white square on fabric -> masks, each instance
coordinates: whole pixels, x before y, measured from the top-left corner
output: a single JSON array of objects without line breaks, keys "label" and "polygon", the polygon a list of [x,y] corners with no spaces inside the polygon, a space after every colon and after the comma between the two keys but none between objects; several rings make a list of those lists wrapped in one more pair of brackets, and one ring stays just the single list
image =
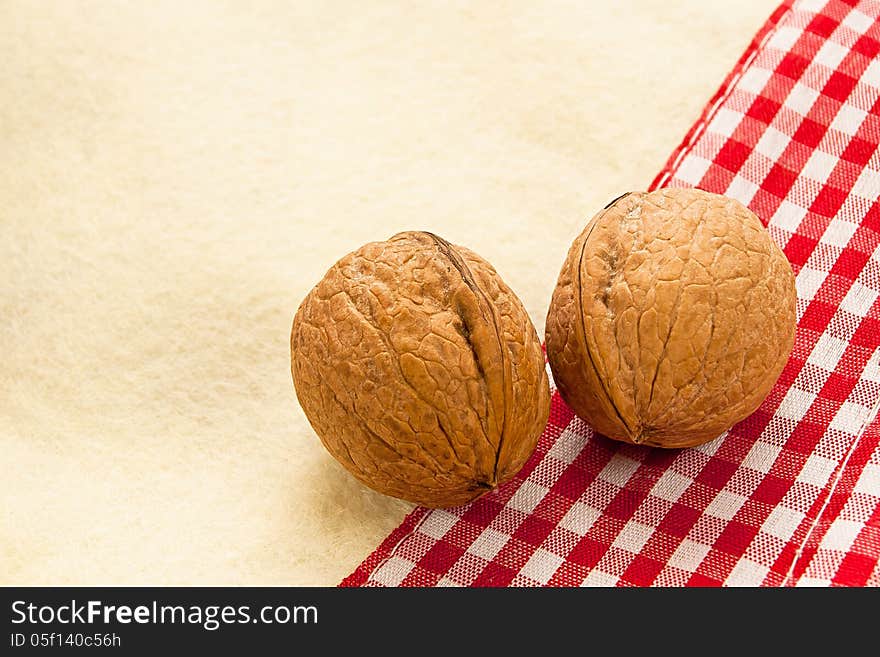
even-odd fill
[{"label": "white square on fabric", "polygon": [[639,463],[620,454],[616,453],[609,462],[602,470],[597,477],[603,480],[613,484],[622,488],[639,467]]},{"label": "white square on fabric", "polygon": [[539,547],[531,556],[524,566],[522,567],[521,574],[534,580],[543,585],[547,583],[565,559],[556,555]]},{"label": "white square on fabric", "polygon": [[852,189],[852,193],[869,200],[873,202],[880,198],[880,172],[871,170],[870,168],[865,168],[856,181]]},{"label": "white square on fabric", "polygon": [[880,60],[876,59],[871,62],[871,63],[864,71],[860,79],[862,83],[872,86],[876,88],[880,88]]},{"label": "white square on fabric", "polygon": [[776,411],[776,415],[798,421],[802,419],[816,398],[816,394],[798,389],[797,387],[791,386]]},{"label": "white square on fabric", "polygon": [[459,588],[463,586],[461,584],[449,578],[444,576],[437,583],[437,587],[442,587]]},{"label": "white square on fabric", "polygon": [[761,94],[772,75],[772,71],[764,69],[756,65],[752,65],[744,73],[737,84],[737,88],[743,90],[756,94]]},{"label": "white square on fabric", "polygon": [[869,411],[860,405],[845,401],[835,415],[828,427],[854,436],[859,434],[864,426]]},{"label": "white square on fabric", "polygon": [[442,509],[438,509],[431,512],[420,525],[418,529],[419,532],[432,538],[439,540],[453,527],[458,520],[458,517]]},{"label": "white square on fabric", "polygon": [[379,583],[391,587],[397,587],[416,565],[410,561],[396,556],[389,559],[374,571],[372,578]]},{"label": "white square on fabric", "polygon": [[785,26],[778,29],[772,36],[767,45],[771,48],[786,52],[790,51],[792,47],[803,34],[803,30],[797,28]]},{"label": "white square on fabric", "polygon": [[841,303],[841,308],[852,314],[862,317],[866,316],[869,310],[873,305],[880,294],[876,291],[856,281],[852,285]]},{"label": "white square on fabric", "polygon": [[692,185],[697,185],[702,179],[711,164],[710,160],[694,155],[687,155],[684,159],[676,172],[675,177]]},{"label": "white square on fabric", "polygon": [[819,13],[828,4],[828,0],[799,0],[797,7],[797,11],[800,13]]},{"label": "white square on fabric", "polygon": [[807,260],[807,265],[812,269],[825,272],[830,272],[843,251],[842,248],[820,243],[815,248]]},{"label": "white square on fabric", "polygon": [[710,546],[687,539],[684,539],[672,554],[669,560],[669,564],[677,568],[690,572],[695,572],[710,550]]},{"label": "white square on fabric", "polygon": [[774,161],[778,160],[787,147],[791,140],[788,136],[771,126],[768,126],[755,146],[755,150]]},{"label": "white square on fabric", "polygon": [[749,587],[760,586],[764,580],[770,569],[749,559],[742,558],[734,567],[725,581],[726,586],[743,587]]},{"label": "white square on fabric", "polygon": [[759,440],[753,446],[745,457],[742,464],[747,467],[765,474],[769,472],[776,460],[781,450],[780,446],[770,444]]},{"label": "white square on fabric", "polygon": [[826,40],[814,57],[814,61],[820,63],[829,68],[836,70],[838,66],[848,52],[846,48],[832,40]]},{"label": "white square on fabric", "polygon": [[716,114],[706,129],[710,132],[728,137],[730,137],[742,121],[744,115],[742,113],[733,111],[726,108],[721,108]]},{"label": "white square on fabric", "polygon": [[531,513],[548,492],[548,489],[529,480],[525,480],[507,503],[508,507],[515,509],[527,514]]},{"label": "white square on fabric", "polygon": [[579,436],[574,432],[566,428],[555,442],[547,454],[556,459],[565,463],[572,463],[584,446],[583,438]]},{"label": "white square on fabric", "polygon": [[840,159],[817,149],[811,155],[803,167],[801,173],[805,176],[813,180],[824,183],[826,182]]},{"label": "white square on fabric", "polygon": [[797,482],[806,483],[820,488],[824,487],[837,467],[837,462],[833,460],[812,453],[807,459],[802,469],[796,479]]},{"label": "white square on fabric", "polygon": [[819,96],[819,92],[797,81],[794,85],[785,100],[784,105],[802,116],[806,116],[811,110]]},{"label": "white square on fabric", "polygon": [[725,431],[717,437],[707,442],[692,448],[693,450],[711,457],[717,452],[728,432]]},{"label": "white square on fabric", "polygon": [[851,136],[856,134],[864,121],[867,115],[865,111],[859,108],[849,104],[844,104],[838,112],[829,127]]},{"label": "white square on fabric", "polygon": [[839,361],[847,347],[847,342],[834,337],[827,333],[823,333],[818,340],[806,362],[817,366],[830,372],[834,371]]},{"label": "white square on fabric", "polygon": [[800,588],[824,588],[830,586],[832,580],[815,577],[801,576],[795,583],[795,587]]},{"label": "white square on fabric", "polygon": [[880,497],[880,465],[874,464],[868,464],[864,467],[860,476],[854,489],[856,492],[876,497]]},{"label": "white square on fabric", "polygon": [[850,11],[842,22],[842,24],[859,33],[863,34],[873,25],[874,19],[855,9]]},{"label": "white square on fabric", "polygon": [[790,437],[797,425],[797,421],[786,418],[777,413],[772,416],[761,434],[760,439],[765,442],[770,444],[783,443]]},{"label": "white square on fabric", "polygon": [[842,552],[847,552],[852,546],[863,527],[862,523],[857,522],[838,517],[831,525],[820,543],[820,549],[825,549],[838,550]]},{"label": "white square on fabric", "polygon": [[560,521],[558,525],[580,536],[584,536],[587,532],[601,515],[601,511],[580,502],[575,502],[569,509]]},{"label": "white square on fabric", "polygon": [[671,469],[667,469],[656,482],[652,489],[650,494],[655,497],[671,502],[676,502],[691,484],[693,480]]},{"label": "white square on fabric", "polygon": [[796,291],[798,299],[802,299],[808,301],[812,300],[818,290],[827,277],[828,272],[814,269],[804,266],[798,274],[795,281]]},{"label": "white square on fabric", "polygon": [[484,528],[467,549],[468,552],[472,554],[490,561],[495,557],[509,540],[509,536],[490,528]]},{"label": "white square on fabric", "polygon": [[857,229],[858,226],[854,223],[834,218],[827,227],[820,240],[823,243],[843,248],[848,244],[850,239]]},{"label": "white square on fabric", "polygon": [[635,554],[639,553],[654,531],[653,527],[634,521],[628,521],[613,542],[612,546]]},{"label": "white square on fabric", "polygon": [[746,501],[746,497],[726,490],[721,490],[706,508],[705,512],[707,515],[726,520],[731,520]]},{"label": "white square on fabric", "polygon": [[789,541],[805,516],[804,514],[781,505],[773,508],[762,526],[761,531],[765,533],[779,538],[784,541]]},{"label": "white square on fabric", "polygon": [[618,576],[606,573],[600,570],[594,569],[586,576],[580,587],[614,587],[619,580]]},{"label": "white square on fabric", "polygon": [[725,193],[728,196],[740,201],[744,205],[748,205],[755,195],[759,188],[758,185],[748,180],[738,173],[731,182]]},{"label": "white square on fabric", "polygon": [[770,224],[777,226],[791,233],[795,233],[807,213],[807,209],[784,200],[777,209],[770,221]]}]

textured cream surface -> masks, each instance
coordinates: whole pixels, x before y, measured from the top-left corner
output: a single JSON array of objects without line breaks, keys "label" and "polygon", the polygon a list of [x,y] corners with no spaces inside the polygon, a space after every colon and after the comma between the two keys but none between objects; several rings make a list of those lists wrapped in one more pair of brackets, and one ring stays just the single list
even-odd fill
[{"label": "textured cream surface", "polygon": [[523,301],[539,332],[568,246],[590,216],[621,192],[646,187],[776,3],[766,0],[720,3],[687,1],[418,3],[262,2],[0,2],[0,513],[0,584],[336,584],[400,521],[410,506],[372,492],[352,478],[326,453],[297,405],[289,370],[289,328],[299,302],[336,259],[360,245],[409,229],[431,230],[486,257]]}]

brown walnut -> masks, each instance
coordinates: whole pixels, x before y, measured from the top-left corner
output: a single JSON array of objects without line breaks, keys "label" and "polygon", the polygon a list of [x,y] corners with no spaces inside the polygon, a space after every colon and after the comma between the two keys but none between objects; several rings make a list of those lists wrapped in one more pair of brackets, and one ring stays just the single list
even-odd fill
[{"label": "brown walnut", "polygon": [[619,198],[595,216],[571,246],[558,280],[546,322],[546,351],[559,392],[576,413],[604,435],[621,441],[664,447],[690,447],[710,440],[755,411],[773,386],[788,359],[795,335],[795,287],[791,265],[755,215],[736,200],[694,189],[663,189],[648,193],[632,193]]},{"label": "brown walnut", "polygon": [[466,503],[513,477],[530,457],[549,416],[549,386],[540,339],[520,301],[487,262],[472,252],[427,232],[404,232],[384,242],[369,243],[338,261],[303,301],[294,319],[291,336],[291,366],[296,392],[306,416],[328,451],[360,481],[380,492],[434,508]]}]

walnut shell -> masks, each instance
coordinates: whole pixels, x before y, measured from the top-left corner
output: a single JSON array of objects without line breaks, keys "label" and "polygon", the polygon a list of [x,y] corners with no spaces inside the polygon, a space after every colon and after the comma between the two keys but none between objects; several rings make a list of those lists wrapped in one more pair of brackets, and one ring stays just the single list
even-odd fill
[{"label": "walnut shell", "polygon": [[291,369],[298,399],[310,423],[329,452],[360,481],[380,492],[433,508],[466,503],[513,477],[532,453],[549,416],[549,384],[539,337],[521,302],[487,262],[474,253],[426,232],[403,232],[384,242],[369,243],[338,261],[303,301],[294,319],[291,336]]},{"label": "walnut shell", "polygon": [[648,193],[632,193],[615,200],[593,218],[571,246],[554,291],[546,323],[546,351],[559,392],[576,413],[604,435],[621,441],[664,447],[687,447],[709,441],[757,409],[783,370],[794,341],[796,294],[791,266],[756,216],[736,200],[694,189],[663,189]]}]

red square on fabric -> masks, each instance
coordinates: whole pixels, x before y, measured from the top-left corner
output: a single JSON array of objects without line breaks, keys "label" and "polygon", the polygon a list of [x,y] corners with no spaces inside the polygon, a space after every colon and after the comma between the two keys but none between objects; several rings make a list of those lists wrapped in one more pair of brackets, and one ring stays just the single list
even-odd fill
[{"label": "red square on fabric", "polygon": [[714,547],[736,556],[742,555],[747,547],[757,534],[757,529],[742,523],[735,520],[731,520],[727,524],[715,543]]},{"label": "red square on fabric", "polygon": [[789,240],[784,250],[785,254],[791,263],[795,265],[803,266],[809,258],[819,240],[813,240],[798,234],[793,234]]},{"label": "red square on fabric", "polygon": [[819,14],[807,25],[806,30],[825,38],[829,37],[834,31],[839,23],[827,15]]},{"label": "red square on fabric", "polygon": [[815,448],[825,431],[825,426],[807,421],[800,421],[786,442],[786,449],[798,451],[805,454],[810,454]]},{"label": "red square on fabric", "polygon": [[592,569],[604,555],[609,547],[608,543],[601,542],[589,537],[584,537],[574,548],[567,557],[569,561]]},{"label": "red square on fabric", "polygon": [[664,566],[664,563],[641,555],[637,555],[623,573],[623,580],[635,586],[648,586],[652,584]]},{"label": "red square on fabric", "polygon": [[857,250],[849,249],[840,255],[831,270],[831,274],[843,277],[848,280],[851,281],[858,277],[871,255]]},{"label": "red square on fabric", "polygon": [[863,167],[867,164],[870,158],[877,148],[877,144],[866,141],[855,136],[848,144],[841,154],[842,158]]},{"label": "red square on fabric", "polygon": [[836,70],[829,79],[822,91],[823,94],[840,101],[844,101],[851,93],[856,83],[855,79]]},{"label": "red square on fabric", "polygon": [[464,551],[442,540],[436,543],[425,555],[420,564],[421,567],[427,570],[438,573],[445,573],[455,562]]},{"label": "red square on fabric", "polygon": [[509,585],[516,575],[516,571],[503,566],[494,561],[488,563],[483,571],[477,577],[471,586],[478,587],[504,587]]},{"label": "red square on fabric", "polygon": [[504,507],[501,503],[491,498],[494,496],[485,496],[478,499],[465,507],[462,515],[462,519],[479,526],[488,526],[499,514]]},{"label": "red square on fabric", "polygon": [[868,317],[866,317],[860,323],[859,327],[855,332],[852,339],[852,343],[862,345],[870,348],[876,344],[877,336],[880,335],[880,320]]},{"label": "red square on fabric", "polygon": [[717,155],[715,160],[717,164],[731,171],[738,171],[749,155],[751,151],[747,146],[733,140],[729,140],[722,148]]},{"label": "red square on fabric", "polygon": [[820,214],[827,217],[833,217],[841,207],[846,198],[846,193],[842,190],[829,186],[825,186],[816,198],[810,207],[810,211]]},{"label": "red square on fabric", "polygon": [[781,103],[763,96],[756,97],[747,114],[748,116],[764,123],[769,124],[780,108]]},{"label": "red square on fabric", "polygon": [[579,467],[573,466],[566,467],[554,484],[551,492],[565,497],[571,500],[576,500],[581,496],[591,482],[595,477],[595,473],[591,473]]},{"label": "red square on fabric", "polygon": [[572,587],[579,586],[590,572],[588,568],[570,560],[565,560],[559,567],[548,582],[548,586],[565,587]]},{"label": "red square on fabric", "polygon": [[780,197],[785,198],[789,193],[794,182],[797,177],[795,173],[776,163],[771,169],[767,176],[762,183],[762,188]]},{"label": "red square on fabric", "polygon": [[688,581],[688,586],[695,587],[719,587],[723,584],[721,580],[715,579],[699,573],[693,573]]},{"label": "red square on fabric", "polygon": [[620,491],[606,508],[605,513],[609,516],[623,520],[629,520],[646,496],[644,493],[627,489],[621,489]]},{"label": "red square on fabric", "polygon": [[756,489],[753,495],[753,499],[774,506],[780,502],[791,486],[791,482],[771,474],[767,474],[763,479],[761,483]]},{"label": "red square on fabric", "polygon": [[880,234],[880,203],[874,203],[867,212],[862,223],[862,228],[868,228],[876,234]]},{"label": "red square on fabric", "polygon": [[736,465],[721,459],[714,458],[710,460],[697,477],[697,481],[705,485],[715,489],[719,489],[723,488],[737,468]]},{"label": "red square on fabric", "polygon": [[871,59],[875,58],[880,52],[880,41],[877,40],[866,35],[864,35],[858,39],[853,46],[853,50]]},{"label": "red square on fabric", "polygon": [[517,529],[514,536],[526,543],[536,546],[540,546],[554,528],[555,525],[531,515],[525,518],[521,525]]},{"label": "red square on fabric", "polygon": [[821,141],[828,129],[828,126],[819,123],[808,118],[805,118],[793,134],[792,138],[796,141],[801,143],[811,148],[815,148]]},{"label": "red square on fabric", "polygon": [[833,371],[828,378],[820,393],[822,397],[836,401],[841,403],[846,400],[852,388],[852,383],[851,379]]},{"label": "red square on fabric", "polygon": [[834,585],[840,586],[861,587],[865,586],[872,569],[877,564],[877,559],[863,554],[853,553],[847,553],[841,562],[836,575],[833,580]]},{"label": "red square on fabric", "polygon": [[701,515],[701,512],[697,510],[682,504],[675,503],[659,523],[658,530],[680,538],[685,538]]},{"label": "red square on fabric", "polygon": [[800,78],[804,71],[808,66],[810,62],[807,58],[795,53],[788,52],[776,68],[777,73],[796,80]]}]

